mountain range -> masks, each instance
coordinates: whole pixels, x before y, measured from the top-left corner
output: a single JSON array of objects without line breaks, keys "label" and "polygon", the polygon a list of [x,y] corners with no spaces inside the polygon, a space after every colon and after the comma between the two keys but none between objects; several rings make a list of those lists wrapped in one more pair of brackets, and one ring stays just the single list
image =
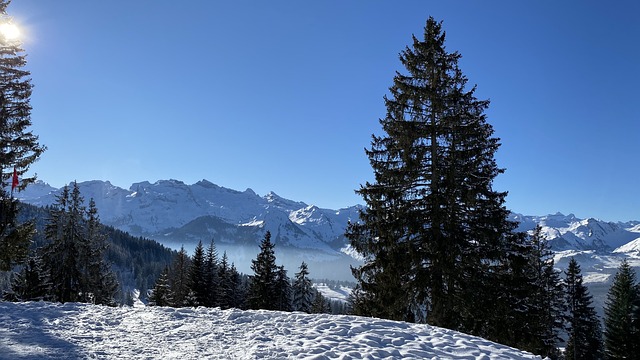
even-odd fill
[{"label": "mountain range", "polygon": [[[172,248],[184,247],[190,254],[199,240],[206,246],[213,239],[220,252],[225,251],[241,272],[250,273],[249,265],[259,250],[258,245],[267,230],[271,232],[278,262],[293,274],[302,261],[308,262],[312,277],[342,280],[353,280],[348,267],[359,263],[360,259],[352,252],[344,235],[348,222],[358,220],[359,205],[333,210],[283,198],[272,192],[262,196],[249,189],[238,191],[218,186],[206,180],[189,185],[177,180],[161,180],[154,183],[146,182],[135,183],[128,189],[117,187],[106,181],[92,181],[77,183],[85,199],[94,198],[102,222],[134,235],[152,239]],[[572,214],[566,215],[560,213],[542,216],[528,216],[512,213],[511,218],[519,223],[518,231],[529,231],[539,224],[555,253],[556,265],[561,269],[565,268],[570,258],[575,256],[581,265],[585,282],[605,288],[623,258],[627,258],[633,266],[640,267],[640,221],[622,222],[607,222],[592,218],[580,219]],[[21,201],[39,206],[53,205],[60,190],[38,181],[16,195]]]}]

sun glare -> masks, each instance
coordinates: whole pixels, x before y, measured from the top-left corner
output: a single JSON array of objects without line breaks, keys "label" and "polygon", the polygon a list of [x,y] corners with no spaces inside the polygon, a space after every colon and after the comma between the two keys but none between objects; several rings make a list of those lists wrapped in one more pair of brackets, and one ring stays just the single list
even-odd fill
[{"label": "sun glare", "polygon": [[10,40],[14,40],[20,37],[20,31],[19,29],[16,25],[8,23],[5,23],[0,25],[0,32],[4,37],[5,39]]}]

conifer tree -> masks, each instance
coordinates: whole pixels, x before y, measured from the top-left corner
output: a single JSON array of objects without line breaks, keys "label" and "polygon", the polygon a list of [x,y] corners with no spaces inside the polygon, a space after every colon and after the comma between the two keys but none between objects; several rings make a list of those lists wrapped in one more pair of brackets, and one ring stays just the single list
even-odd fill
[{"label": "conifer tree", "polygon": [[222,309],[230,308],[234,306],[234,291],[235,287],[230,266],[228,262],[228,257],[226,251],[225,251],[221,260],[218,270],[219,285],[217,293],[217,297],[219,305]]},{"label": "conifer tree", "polygon": [[208,307],[212,307],[219,306],[218,297],[219,278],[218,275],[218,256],[214,241],[212,238],[205,255],[204,272],[204,285],[206,292],[206,297],[204,305]]},{"label": "conifer tree", "polygon": [[271,233],[267,231],[260,246],[260,251],[256,259],[252,260],[251,268],[254,272],[249,284],[248,305],[250,309],[256,309],[275,310],[277,307],[276,283],[278,268],[275,263],[276,258],[274,251],[274,245],[271,241]]},{"label": "conifer tree", "polygon": [[608,359],[640,359],[640,352],[638,348],[640,344],[640,330],[637,326],[638,318],[639,289],[636,279],[636,274],[625,258],[621,264],[614,278],[608,293],[605,305],[605,318],[604,322],[605,328],[604,334],[605,346],[605,357]]},{"label": "conifer tree", "polygon": [[208,292],[205,273],[206,270],[204,249],[201,240],[196,247],[192,258],[191,265],[189,268],[189,288],[193,294],[194,300],[190,301],[190,306],[206,305],[208,298]]},{"label": "conifer tree", "polygon": [[232,262],[228,272],[229,274],[231,291],[230,302],[231,307],[238,308],[244,308],[246,297],[246,293],[245,284],[241,275],[237,270],[234,263]]},{"label": "conifer tree", "polygon": [[284,266],[278,266],[277,269],[275,285],[275,290],[276,300],[275,309],[281,311],[291,311],[292,294],[291,283]]},{"label": "conifer tree", "polygon": [[413,36],[413,46],[404,50],[399,57],[407,73],[397,73],[390,89],[390,97],[385,97],[386,115],[380,122],[385,136],[373,136],[371,147],[366,152],[374,172],[375,182],[363,185],[358,191],[367,205],[360,215],[360,222],[350,224],[346,234],[353,248],[365,257],[365,264],[352,270],[359,286],[355,302],[355,312],[392,319],[425,322],[450,328],[464,330],[477,334],[495,319],[487,319],[485,307],[477,305],[476,299],[484,299],[489,305],[495,300],[492,288],[496,285],[495,267],[500,266],[505,246],[517,224],[507,220],[508,212],[504,205],[505,193],[492,190],[492,182],[503,170],[497,167],[494,155],[500,145],[483,113],[490,102],[474,97],[475,87],[467,89],[467,79],[457,65],[461,54],[447,52],[441,23],[429,18],[425,27],[423,41]]},{"label": "conifer tree", "polygon": [[597,360],[603,358],[603,354],[602,331],[600,321],[592,304],[592,298],[587,287],[583,283],[583,279],[580,267],[575,259],[572,257],[565,272],[565,299],[567,306],[568,338],[565,349],[565,359],[570,360],[580,359],[583,360]]},{"label": "conifer tree", "polygon": [[173,261],[171,270],[169,274],[170,286],[172,291],[173,303],[173,307],[179,307],[191,305],[192,304],[187,304],[187,297],[189,294],[190,289],[189,284],[189,276],[190,260],[183,245]]},{"label": "conifer tree", "polygon": [[558,343],[560,339],[559,333],[564,327],[564,315],[565,311],[564,298],[564,289],[560,280],[559,273],[554,267],[553,253],[550,248],[548,243],[542,234],[542,228],[538,225],[534,230],[531,237],[532,251],[530,259],[531,289],[530,293],[526,295],[524,300],[528,305],[527,319],[529,336],[521,341],[521,348],[552,359],[559,357]]},{"label": "conifer tree", "polygon": [[43,264],[50,277],[52,288],[52,299],[61,302],[92,302],[97,304],[110,305],[115,305],[114,295],[118,287],[117,281],[109,266],[104,259],[104,252],[106,248],[105,237],[100,231],[100,226],[95,201],[91,200],[88,212],[83,204],[84,200],[75,181],[71,192],[67,185],[57,197],[56,204],[50,208],[49,215],[45,229],[45,236],[51,242],[43,248]]},{"label": "conifer tree", "polygon": [[174,302],[170,285],[169,274],[169,268],[166,266],[156,281],[154,287],[149,295],[148,301],[149,306],[172,306]]},{"label": "conifer tree", "polygon": [[65,186],[60,195],[56,195],[56,204],[50,208],[49,218],[45,227],[45,236],[50,242],[44,249],[44,260],[52,282],[53,300],[61,302],[75,302],[84,300],[82,294],[85,288],[83,275],[79,264],[80,256],[84,242],[80,235],[81,218],[79,214],[81,207],[80,199],[77,195],[72,199],[68,186]]},{"label": "conifer tree", "polygon": [[118,289],[118,283],[114,274],[111,270],[111,266],[105,261],[105,253],[108,247],[106,243],[106,236],[102,231],[102,225],[100,224],[97,207],[93,198],[91,198],[87,212],[86,231],[87,242],[86,251],[86,273],[88,290],[92,295],[93,304],[115,306],[115,295]]},{"label": "conifer tree", "polygon": [[[26,64],[26,56],[19,40],[15,39],[9,39],[0,33],[0,184],[0,251],[0,271],[9,271],[15,263],[19,263],[27,258],[31,239],[34,235],[35,227],[32,222],[17,224],[16,219],[18,208],[18,202],[13,198],[14,184],[12,177],[20,176],[21,180],[16,189],[22,189],[36,178],[25,176],[31,164],[35,162],[46,148],[38,143],[38,136],[34,135],[29,129],[32,125],[30,116],[31,112],[30,98],[32,91],[30,72],[23,69]],[[11,19],[7,14],[7,7],[11,1],[0,0],[0,17],[5,22],[11,23]],[[6,181],[11,179],[11,193],[4,190]]]},{"label": "conifer tree", "polygon": [[294,311],[299,311],[307,313],[311,312],[312,301],[313,297],[313,288],[311,280],[308,277],[309,273],[307,264],[303,261],[300,266],[299,272],[295,274],[295,280],[292,288],[293,294],[293,302],[292,307]]},{"label": "conifer tree", "polygon": [[20,272],[16,274],[11,287],[11,294],[5,294],[5,299],[13,301],[33,301],[48,300],[51,289],[51,284],[49,280],[48,272],[43,267],[41,258],[37,255],[29,258]]}]

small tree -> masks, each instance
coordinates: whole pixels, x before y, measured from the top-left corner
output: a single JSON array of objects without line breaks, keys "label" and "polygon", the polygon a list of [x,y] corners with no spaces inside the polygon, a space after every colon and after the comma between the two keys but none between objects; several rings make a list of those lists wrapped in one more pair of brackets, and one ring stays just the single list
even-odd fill
[{"label": "small tree", "polygon": [[274,251],[274,245],[271,241],[271,233],[267,231],[260,246],[261,250],[256,259],[252,261],[251,269],[254,271],[254,275],[250,278],[248,300],[248,306],[252,309],[258,309],[275,310],[277,306],[276,283],[278,268],[275,263],[276,258]]},{"label": "small tree", "polygon": [[309,274],[307,263],[302,262],[299,269],[300,271],[295,274],[295,280],[293,286],[293,302],[292,306],[294,311],[299,311],[307,313],[311,312],[313,293],[313,288],[311,280],[308,278]]},{"label": "small tree", "polygon": [[600,321],[592,304],[592,298],[587,287],[583,283],[583,279],[580,267],[575,259],[572,257],[565,272],[565,301],[567,305],[567,319],[568,325],[567,332],[569,336],[565,349],[565,358],[569,360],[579,359],[586,360],[595,360],[603,358],[603,354],[602,331]]},{"label": "small tree", "polygon": [[169,276],[169,268],[166,266],[156,281],[154,288],[150,292],[148,300],[149,300],[148,304],[151,306],[172,306],[174,301],[170,285]]}]

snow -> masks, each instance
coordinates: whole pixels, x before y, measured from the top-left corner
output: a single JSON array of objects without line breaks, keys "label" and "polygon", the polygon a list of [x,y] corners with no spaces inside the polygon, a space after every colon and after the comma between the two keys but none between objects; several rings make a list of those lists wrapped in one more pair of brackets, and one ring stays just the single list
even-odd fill
[{"label": "snow", "polygon": [[297,359],[396,359],[540,359],[540,357],[482,339],[457,332],[431,326],[352,316],[318,315],[263,311],[221,310],[217,308],[107,307],[73,303],[61,304],[39,302],[23,303],[0,303],[0,359],[72,359],[77,358],[100,359]]},{"label": "snow", "polygon": [[348,299],[351,293],[352,289],[349,287],[341,285],[336,288],[330,288],[327,284],[323,283],[314,284],[314,286],[324,297],[329,299],[342,301],[344,302],[348,301]]}]

